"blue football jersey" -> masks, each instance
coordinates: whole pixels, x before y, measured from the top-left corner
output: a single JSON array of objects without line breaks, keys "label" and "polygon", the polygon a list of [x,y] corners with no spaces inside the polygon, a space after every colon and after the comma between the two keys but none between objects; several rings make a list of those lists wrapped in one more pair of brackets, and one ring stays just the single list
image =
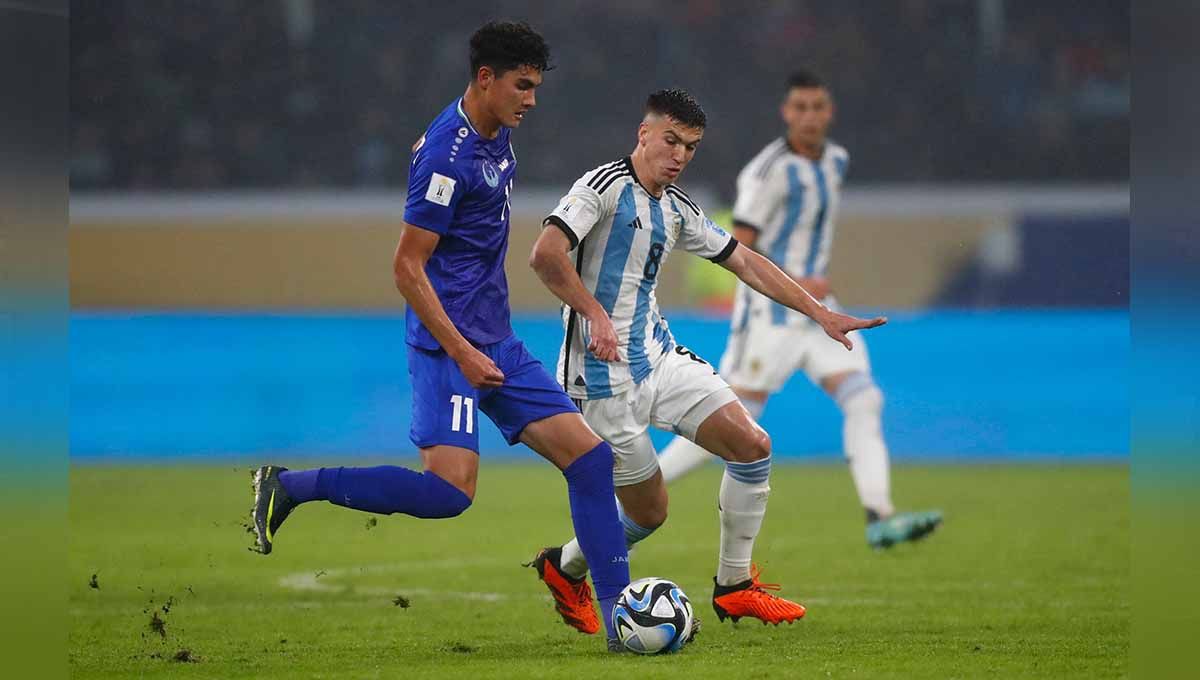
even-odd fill
[{"label": "blue football jersey", "polygon": [[[516,157],[509,140],[510,129],[502,127],[494,140],[481,137],[467,118],[460,98],[441,112],[415,146],[409,174],[408,192],[404,219],[408,224],[438,233],[441,238],[425,269],[449,318],[464,337],[478,346],[499,342],[512,333],[504,262],[508,243],[510,209],[509,198],[515,177]],[[433,351],[441,347],[410,307],[406,315],[408,344]]]}]

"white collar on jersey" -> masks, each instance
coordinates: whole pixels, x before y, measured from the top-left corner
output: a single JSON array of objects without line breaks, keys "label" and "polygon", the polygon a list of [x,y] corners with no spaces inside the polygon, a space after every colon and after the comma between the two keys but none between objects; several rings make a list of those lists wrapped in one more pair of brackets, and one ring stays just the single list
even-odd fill
[{"label": "white collar on jersey", "polygon": [[460,97],[456,103],[457,112],[472,132],[478,136],[482,137],[474,127],[464,110],[462,104],[462,97]]}]

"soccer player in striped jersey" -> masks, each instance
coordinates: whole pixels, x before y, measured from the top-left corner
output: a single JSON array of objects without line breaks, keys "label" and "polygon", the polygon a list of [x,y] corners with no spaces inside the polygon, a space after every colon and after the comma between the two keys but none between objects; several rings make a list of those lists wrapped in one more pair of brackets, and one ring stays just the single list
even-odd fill
[{"label": "soccer player in striped jersey", "polygon": [[[900,542],[919,539],[933,531],[941,521],[940,511],[896,513],[892,503],[888,454],[881,432],[882,393],[872,379],[866,344],[862,339],[847,353],[810,321],[740,282],[737,289],[729,339],[719,368],[752,416],[760,418],[769,395],[779,391],[798,369],[828,394],[843,412],[844,450],[855,486],[866,513],[866,540],[872,548],[885,548]],[[838,310],[827,276],[841,189],[849,163],[848,151],[826,137],[834,116],[831,94],[818,75],[802,70],[790,76],[781,110],[787,134],[769,143],[739,174],[733,218],[735,236],[742,245],[758,250],[829,307]],[[709,452],[678,436],[664,451],[659,461],[668,484],[713,458]]]},{"label": "soccer player in striped jersey", "polygon": [[[413,414],[410,437],[422,456],[423,472],[397,466],[343,467],[291,470],[270,464],[254,474],[252,520],[258,551],[270,554],[282,522],[301,504],[322,500],[353,509],[380,514],[402,513],[426,520],[462,515],[472,504],[479,469],[478,414],[488,415],[511,445],[523,442],[559,468],[566,480],[572,519],[589,558],[597,562],[593,577],[613,652],[623,649],[611,625],[612,606],[629,581],[627,551],[614,497],[612,448],[587,426],[577,407],[512,331],[504,264],[509,232],[509,196],[518,166],[509,135],[536,104],[535,91],[549,67],[549,49],[541,35],[524,23],[488,22],[470,40],[471,80],[464,95],[444,108],[414,147],[402,233],[393,261],[396,286],[407,301],[407,358],[413,385]],[[593,634],[600,629],[593,612]]]},{"label": "soccer player in striped jersey", "polygon": [[[727,461],[719,496],[721,539],[712,603],[719,619],[750,617],[777,624],[804,616],[802,605],[771,595],[751,563],[751,552],[766,510],[771,454],[770,440],[713,367],[675,340],[656,303],[655,288],[659,272],[676,247],[719,264],[768,297],[815,320],[833,339],[851,348],[847,332],[882,325],[886,319],[863,320],[829,310],[765,257],[740,244],[712,221],[674,182],[693,158],[707,122],[702,108],[690,94],[678,89],[655,92],[648,97],[633,154],[584,173],[549,216],[531,255],[531,267],[564,304],[565,335],[556,373],[570,396],[577,400],[589,425],[614,447],[614,478],[627,544],[642,540],[663,523],[667,515],[668,494],[648,432],[649,425],[684,435]],[[589,566],[575,539],[561,547],[543,549],[532,563],[552,593],[565,622],[573,626],[592,605],[582,583]]]}]

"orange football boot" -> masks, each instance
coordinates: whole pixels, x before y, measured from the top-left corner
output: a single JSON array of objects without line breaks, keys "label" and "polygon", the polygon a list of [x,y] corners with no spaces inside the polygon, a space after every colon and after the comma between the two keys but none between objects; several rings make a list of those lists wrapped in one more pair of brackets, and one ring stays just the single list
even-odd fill
[{"label": "orange football boot", "polygon": [[550,591],[556,604],[556,609],[566,624],[585,634],[597,634],[600,629],[600,621],[594,607],[592,591],[585,577],[576,579],[560,571],[561,547],[543,548],[532,562],[525,565],[536,569],[540,578]]},{"label": "orange football boot", "polygon": [[806,614],[805,606],[771,594],[766,590],[780,590],[780,585],[759,582],[760,571],[756,565],[752,565],[751,578],[738,584],[727,586],[718,585],[714,577],[713,607],[719,620],[724,621],[728,616],[736,623],[741,617],[749,617],[761,620],[763,624],[772,623],[776,625],[785,621],[790,624]]}]

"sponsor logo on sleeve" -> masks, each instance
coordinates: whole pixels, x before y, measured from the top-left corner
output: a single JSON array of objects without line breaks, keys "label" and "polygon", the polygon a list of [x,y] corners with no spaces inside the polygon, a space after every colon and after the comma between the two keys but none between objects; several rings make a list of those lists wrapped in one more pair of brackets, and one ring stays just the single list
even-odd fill
[{"label": "sponsor logo on sleeve", "polygon": [[444,206],[449,206],[452,197],[455,190],[456,180],[445,176],[435,172],[432,175],[425,197],[429,201]]}]

